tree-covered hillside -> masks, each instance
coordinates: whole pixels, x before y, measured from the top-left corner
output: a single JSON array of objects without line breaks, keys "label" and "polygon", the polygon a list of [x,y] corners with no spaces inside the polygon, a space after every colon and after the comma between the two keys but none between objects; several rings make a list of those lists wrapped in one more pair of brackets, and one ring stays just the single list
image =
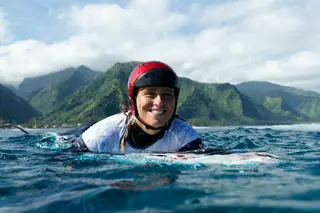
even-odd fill
[{"label": "tree-covered hillside", "polygon": [[10,122],[11,123],[21,123],[29,121],[32,117],[38,116],[39,114],[28,102],[14,94],[11,90],[0,84],[0,123]]},{"label": "tree-covered hillside", "polygon": [[291,87],[287,87],[267,82],[245,82],[237,85],[240,92],[250,97],[254,101],[258,104],[261,104],[267,108],[272,111],[273,114],[278,116],[278,119],[283,120],[289,118],[287,117],[295,118],[299,120],[307,120],[320,121],[320,94],[315,92],[307,91]]},{"label": "tree-covered hillside", "polygon": [[35,123],[42,125],[56,123],[54,124],[72,123],[70,124],[86,123],[99,120],[105,117],[119,112],[120,104],[127,100],[127,80],[129,75],[132,70],[138,63],[136,62],[131,62],[127,63],[117,63],[110,69],[106,72],[98,76],[91,82],[87,85],[81,88],[73,94],[68,96],[60,102],[50,111],[36,120]]},{"label": "tree-covered hillside", "polygon": [[[266,82],[251,82],[240,84],[236,86],[226,83],[222,84],[212,83],[202,83],[185,78],[180,78],[181,82],[181,86],[180,95],[177,108],[177,113],[182,117],[194,125],[214,125],[275,124],[314,121],[320,121],[320,97],[319,93],[305,91],[295,88],[278,85]],[[39,126],[69,124],[73,125],[94,122],[116,113],[120,112],[120,106],[123,102],[128,101],[127,92],[127,82],[129,75],[133,69],[139,62],[129,62],[127,63],[117,63],[105,72],[100,74],[90,81],[88,81],[88,76],[84,76],[82,72],[74,72],[68,77],[43,89],[33,90],[31,103],[39,109],[43,114],[33,119],[28,125],[41,125]],[[9,96],[13,96],[12,91]],[[21,112],[16,114],[21,116]]]},{"label": "tree-covered hillside", "polygon": [[181,78],[181,89],[178,107],[178,114],[196,125],[211,125],[220,124],[227,125],[244,123],[253,123],[255,119],[262,119],[264,116],[264,112],[262,112],[249,100],[242,96],[233,85],[229,84],[200,83],[186,78]]},{"label": "tree-covered hillside", "polygon": [[45,88],[51,85],[56,84],[63,81],[67,79],[71,76],[76,72],[79,72],[83,74],[85,78],[89,78],[92,79],[97,73],[89,68],[85,66],[82,65],[76,68],[69,68],[56,72],[45,75],[29,78],[24,79],[20,84],[17,89],[17,94],[18,92],[19,96],[29,101],[34,96],[44,88]]},{"label": "tree-covered hillside", "polygon": [[41,90],[30,100],[30,104],[39,111],[44,114],[46,113],[57,104],[62,100],[69,95],[73,94],[75,92],[80,88],[84,86],[88,83],[94,78],[96,73],[91,73],[91,76],[87,71],[86,73],[81,70],[76,70],[70,77],[58,83],[50,85]]},{"label": "tree-covered hillside", "polygon": [[[247,96],[240,93],[234,85],[228,84],[201,83],[185,78],[181,78],[181,89],[177,112],[182,117],[188,120],[191,124],[198,125],[229,125],[252,124],[267,122],[272,122],[273,116],[270,110],[261,105],[253,103]],[[99,120],[105,117],[119,112],[119,108],[122,103],[127,100],[127,82],[129,75],[138,62],[131,62],[127,63],[118,63],[104,73],[99,76],[87,85],[81,88],[61,101],[51,110],[47,113],[33,122],[41,125],[50,124],[58,124],[69,123],[73,124],[80,123],[86,123]]]}]

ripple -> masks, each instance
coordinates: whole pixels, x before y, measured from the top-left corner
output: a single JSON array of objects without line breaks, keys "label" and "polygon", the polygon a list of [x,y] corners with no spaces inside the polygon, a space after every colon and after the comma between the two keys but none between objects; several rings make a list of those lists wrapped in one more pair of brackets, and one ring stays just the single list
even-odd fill
[{"label": "ripple", "polygon": [[188,167],[179,165],[127,164],[121,164],[113,160],[110,155],[89,153],[74,153],[65,150],[71,145],[69,140],[63,141],[54,131],[49,133],[33,131],[31,135],[22,135],[18,132],[5,132],[0,138],[0,212],[140,212],[281,212],[320,212],[320,189],[319,185],[320,179],[320,134],[318,126],[301,126],[219,127],[196,128],[201,137],[209,148],[215,148],[232,152],[252,152],[256,151],[265,152],[278,156],[279,163],[275,164],[237,165],[230,166],[217,164],[200,167]]}]

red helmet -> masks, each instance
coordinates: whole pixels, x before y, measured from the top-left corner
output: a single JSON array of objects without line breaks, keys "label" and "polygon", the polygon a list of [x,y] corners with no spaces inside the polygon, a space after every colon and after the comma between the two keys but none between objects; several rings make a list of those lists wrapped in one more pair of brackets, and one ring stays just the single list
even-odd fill
[{"label": "red helmet", "polygon": [[163,86],[173,88],[175,92],[176,101],[175,108],[177,105],[177,101],[179,93],[180,87],[180,83],[178,77],[171,67],[166,64],[162,62],[156,61],[151,61],[147,62],[144,62],[136,66],[131,73],[129,77],[128,84],[128,94],[130,101],[131,106],[130,111],[135,115],[137,115],[136,106],[136,101],[135,101],[137,93],[138,88],[146,87],[151,86]]}]

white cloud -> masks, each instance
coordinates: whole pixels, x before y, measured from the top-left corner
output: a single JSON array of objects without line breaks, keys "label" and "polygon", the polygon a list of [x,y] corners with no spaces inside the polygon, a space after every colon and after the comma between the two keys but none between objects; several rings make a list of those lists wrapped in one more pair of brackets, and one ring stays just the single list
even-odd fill
[{"label": "white cloud", "polygon": [[[4,76],[6,81],[19,82],[23,78],[51,72],[66,67],[84,64],[99,70],[105,70],[117,61],[142,60],[162,60],[173,66],[179,75],[189,77],[197,81],[238,83],[247,80],[266,80],[292,86],[300,86],[306,89],[320,90],[317,83],[312,83],[317,80],[317,71],[320,67],[319,61],[320,49],[318,43],[320,32],[319,16],[317,9],[320,5],[320,1],[314,0],[305,1],[293,0],[267,0],[263,1],[249,0],[227,1],[220,3],[213,2],[210,6],[199,3],[189,5],[189,10],[183,13],[170,6],[170,1],[164,0],[149,1],[145,0],[135,0],[122,7],[116,4],[89,4],[82,7],[73,7],[58,15],[58,19],[65,24],[68,31],[73,33],[69,38],[51,44],[40,41],[16,41],[8,45],[0,45],[0,75]],[[0,39],[1,35],[1,17],[0,19]]]},{"label": "white cloud", "polygon": [[[6,16],[7,16],[4,10],[0,7],[0,45],[5,43],[10,41],[10,40],[12,37],[11,33],[9,32],[8,27],[9,24],[7,20],[6,21]],[[4,67],[1,58],[4,57],[5,52],[2,50],[1,49],[1,45],[0,47],[0,82],[4,82],[6,78],[6,75],[3,70],[4,70]]]},{"label": "white cloud", "polygon": [[319,73],[320,61],[320,54],[315,52],[309,51],[304,51],[306,52],[301,52],[294,54],[287,58],[282,60],[278,60],[268,61],[257,71],[259,75],[254,78],[266,79],[275,82],[279,82],[287,84],[287,82],[295,82],[301,84],[306,81],[309,82],[320,77]]},{"label": "white cloud", "polygon": [[7,15],[4,10],[0,7],[0,44],[3,43],[9,42],[12,38],[12,36],[8,28],[9,24],[9,23],[6,18]]}]

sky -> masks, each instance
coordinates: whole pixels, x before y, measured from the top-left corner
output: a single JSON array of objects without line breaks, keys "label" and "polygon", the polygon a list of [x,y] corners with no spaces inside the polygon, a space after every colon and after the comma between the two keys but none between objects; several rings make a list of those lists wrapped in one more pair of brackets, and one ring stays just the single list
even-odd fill
[{"label": "sky", "polygon": [[17,86],[24,78],[37,76],[59,71],[65,68],[85,65],[97,71],[105,71],[117,62],[158,60],[169,64],[179,76],[186,77],[199,82],[236,84],[246,81],[265,81],[320,92],[320,25],[319,0],[162,0],[64,0],[0,0],[0,82]]}]

